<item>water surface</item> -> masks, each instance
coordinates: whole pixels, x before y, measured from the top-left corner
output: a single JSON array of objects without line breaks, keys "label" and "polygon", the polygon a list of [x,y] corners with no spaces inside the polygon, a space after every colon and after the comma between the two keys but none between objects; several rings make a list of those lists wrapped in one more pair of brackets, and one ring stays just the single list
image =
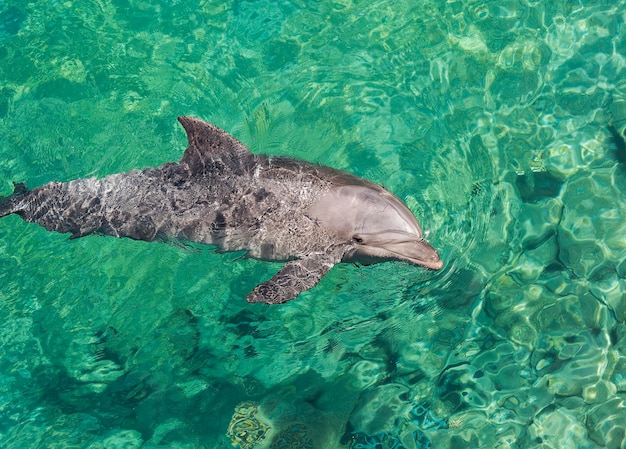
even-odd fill
[{"label": "water surface", "polygon": [[241,448],[617,448],[626,446],[626,280],[626,64],[625,1],[386,1],[182,1],[100,0],[26,2],[5,0],[0,5],[0,195],[11,194],[13,180],[31,186],[152,166],[180,159],[187,140],[175,117],[193,114],[226,129],[256,152],[297,157],[343,169],[385,185],[412,208],[447,266],[440,272],[429,272],[397,262],[365,267],[338,265],[315,288],[283,306],[248,305],[243,297],[259,282],[272,276],[280,266],[201,248],[91,236],[72,241],[14,217],[0,219],[0,446],[7,448],[228,448],[234,443]]}]

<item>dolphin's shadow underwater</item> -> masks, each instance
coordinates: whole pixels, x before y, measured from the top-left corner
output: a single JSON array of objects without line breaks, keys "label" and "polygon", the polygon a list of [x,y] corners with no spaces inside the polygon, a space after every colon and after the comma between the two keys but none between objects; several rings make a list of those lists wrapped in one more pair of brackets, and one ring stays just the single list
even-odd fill
[{"label": "dolphin's shadow underwater", "polygon": [[165,238],[187,240],[216,246],[223,251],[245,251],[254,259],[287,261],[275,276],[257,286],[246,298],[249,302],[282,303],[295,298],[302,292],[311,288],[337,263],[361,261],[369,263],[398,259],[436,271],[443,266],[437,251],[425,241],[418,221],[400,199],[379,185],[339,170],[291,158],[252,154],[246,146],[221,129],[196,118],[178,117],[188,136],[188,147],[179,163],[167,163],[158,168],[110,175],[100,179],[90,178],[61,183],[53,182],[29,191],[18,183],[12,196],[0,200],[0,217],[14,213],[27,221],[37,223],[49,230],[72,234],[71,239],[95,233],[148,241]]}]

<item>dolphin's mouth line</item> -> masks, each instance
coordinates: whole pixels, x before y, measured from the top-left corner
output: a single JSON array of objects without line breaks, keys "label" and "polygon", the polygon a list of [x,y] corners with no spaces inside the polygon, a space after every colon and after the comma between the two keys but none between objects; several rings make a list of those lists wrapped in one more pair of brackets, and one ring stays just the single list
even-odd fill
[{"label": "dolphin's mouth line", "polygon": [[[367,244],[361,244],[361,246],[379,246],[390,245],[413,244],[425,244],[432,248],[429,242],[422,238],[420,239],[410,238],[405,240],[392,239],[388,239],[382,240],[372,239],[372,241]],[[368,234],[359,234],[362,236],[367,236]],[[375,234],[369,234],[371,236]]]},{"label": "dolphin's mouth line", "polygon": [[407,240],[395,240],[388,239],[390,240],[383,240],[377,241],[374,243],[382,245],[393,244],[414,244],[425,243],[429,244],[424,240],[409,239]]},{"label": "dolphin's mouth line", "polygon": [[[383,246],[359,244],[357,247],[367,248],[371,249],[375,248],[388,253],[388,258],[395,258],[406,261],[425,268],[433,270],[438,270],[442,268],[443,264],[434,249],[433,250],[437,256],[437,261],[435,262],[424,259],[420,259],[408,256],[402,253],[387,248]],[[400,241],[395,241],[393,242],[399,244],[406,243],[424,243],[430,246],[424,239],[420,240],[410,239],[412,240]]]},{"label": "dolphin's mouth line", "polygon": [[405,237],[405,240],[395,239],[387,239],[390,241],[395,241],[400,243],[413,242],[422,242],[426,240],[422,238],[416,238],[415,234],[404,231],[397,230],[393,231],[387,230],[385,231],[377,232],[373,233],[357,232],[358,235],[364,237],[370,237],[375,240],[377,235],[379,235],[383,233],[392,234]]},{"label": "dolphin's mouth line", "polygon": [[396,255],[400,259],[402,259],[414,261],[419,265],[424,266],[424,264],[426,264],[431,265],[429,261],[423,259],[419,259],[412,257],[407,256],[392,250],[385,250]]}]

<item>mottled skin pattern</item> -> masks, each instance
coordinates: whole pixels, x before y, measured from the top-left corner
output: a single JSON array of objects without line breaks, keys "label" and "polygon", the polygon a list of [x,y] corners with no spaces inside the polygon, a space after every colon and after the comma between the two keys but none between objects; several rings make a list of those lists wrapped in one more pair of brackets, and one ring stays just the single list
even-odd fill
[{"label": "mottled skin pattern", "polygon": [[257,286],[246,298],[251,302],[282,303],[313,287],[334,265],[355,252],[354,242],[348,237],[333,232],[306,213],[314,202],[336,185],[371,185],[367,181],[337,170],[293,159],[251,154],[245,146],[220,129],[197,119],[181,116],[180,121],[187,132],[189,144],[180,163],[167,163],[158,168],[111,175],[101,178],[80,179],[64,183],[54,182],[26,192],[18,192],[0,204],[0,216],[14,213],[49,230],[72,234],[72,239],[94,233],[150,241],[161,239],[180,239],[214,245],[225,251],[246,250],[250,256],[258,259],[288,261],[272,279]]}]

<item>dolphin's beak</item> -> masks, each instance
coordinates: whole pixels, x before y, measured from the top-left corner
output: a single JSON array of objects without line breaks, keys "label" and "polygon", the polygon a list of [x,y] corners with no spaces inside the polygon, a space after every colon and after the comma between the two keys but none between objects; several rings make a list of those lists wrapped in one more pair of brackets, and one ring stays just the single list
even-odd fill
[{"label": "dolphin's beak", "polygon": [[442,268],[443,264],[436,250],[424,240],[410,240],[408,241],[394,241],[386,243],[380,246],[385,250],[396,255],[397,258],[408,262],[417,265],[433,270],[438,270]]}]

